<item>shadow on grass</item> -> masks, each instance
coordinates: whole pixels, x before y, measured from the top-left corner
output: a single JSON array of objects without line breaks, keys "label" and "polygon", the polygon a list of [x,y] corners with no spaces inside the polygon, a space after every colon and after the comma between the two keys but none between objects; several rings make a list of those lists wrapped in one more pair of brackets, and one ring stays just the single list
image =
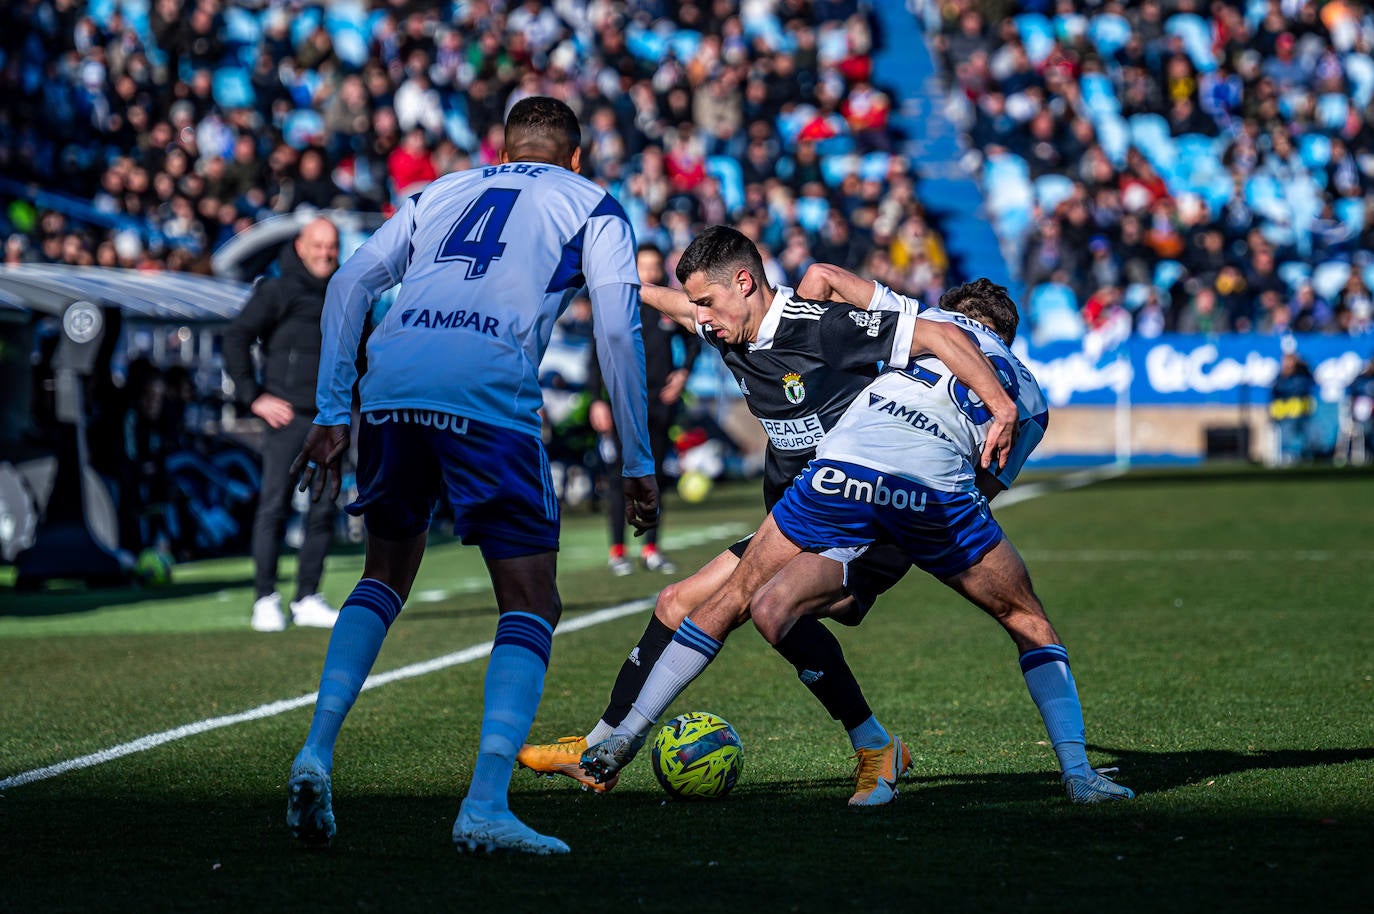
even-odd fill
[{"label": "shadow on grass", "polygon": [[241,575],[218,580],[203,580],[152,587],[133,586],[104,588],[88,588],[77,586],[36,591],[19,591],[12,588],[0,588],[0,616],[35,617],[82,613],[109,607],[149,601],[172,602],[219,592],[226,589],[245,587],[245,580]]},{"label": "shadow on grass", "polygon": [[[907,910],[1102,910],[1107,897],[1112,911],[1358,909],[1374,888],[1374,877],[1351,846],[1365,830],[1356,817],[1329,827],[1267,803],[1225,812],[1132,804],[1087,809],[1066,804],[1049,772],[917,778],[891,807],[856,812],[843,803],[850,783],[843,777],[747,784],[723,802],[671,802],[649,784],[599,797],[557,781],[518,785],[511,806],[528,825],[569,841],[572,856],[542,859],[508,856],[468,860],[454,853],[449,836],[463,785],[442,793],[431,782],[411,794],[361,778],[333,798],[340,831],[332,849],[316,851],[293,846],[283,823],[284,796],[257,778],[209,800],[217,785],[181,784],[172,791],[12,791],[0,815],[8,834],[25,837],[0,862],[13,910],[234,910],[351,911],[492,909],[520,911],[581,898],[612,910],[677,909],[672,898],[689,891],[695,900],[728,898],[729,908],[752,911]],[[1258,767],[1316,766],[1370,758],[1371,749],[1264,753],[1120,753],[1120,761],[1174,772],[1173,779],[1201,764],[1232,772]],[[53,860],[61,860],[61,878],[51,878]]]},{"label": "shadow on grass", "polygon": [[1095,746],[1089,746],[1093,751],[1112,756],[1112,764],[1121,767],[1121,781],[1139,792],[1162,791],[1195,784],[1217,777],[1251,771],[1266,771],[1338,765],[1354,762],[1374,760],[1374,748],[1290,749],[1260,750],[1241,752],[1223,750],[1149,751]]}]

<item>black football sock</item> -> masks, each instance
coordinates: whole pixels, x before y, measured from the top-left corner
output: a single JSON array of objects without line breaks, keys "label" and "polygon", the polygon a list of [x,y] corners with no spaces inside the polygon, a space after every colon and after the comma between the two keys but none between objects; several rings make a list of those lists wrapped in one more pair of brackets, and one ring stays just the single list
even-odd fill
[{"label": "black football sock", "polygon": [[872,712],[852,671],[845,660],[840,644],[831,631],[816,616],[802,616],[774,648],[797,670],[800,679],[833,717],[849,731],[871,718]]},{"label": "black football sock", "polygon": [[673,638],[674,630],[665,625],[656,616],[652,616],[638,643],[624,662],[611,691],[610,701],[600,719],[613,727],[620,724],[640,692],[651,670]]}]

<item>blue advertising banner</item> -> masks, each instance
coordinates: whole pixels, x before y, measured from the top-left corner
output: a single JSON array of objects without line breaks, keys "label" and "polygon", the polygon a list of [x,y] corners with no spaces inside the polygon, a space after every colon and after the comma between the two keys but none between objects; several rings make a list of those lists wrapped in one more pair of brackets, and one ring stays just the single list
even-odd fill
[{"label": "blue advertising banner", "polygon": [[1116,404],[1121,391],[1127,392],[1132,405],[1219,405],[1266,402],[1285,350],[1294,349],[1308,364],[1320,388],[1320,400],[1331,403],[1340,402],[1349,383],[1374,356],[1374,335],[1351,337],[1301,335],[1282,338],[1240,334],[1221,336],[1164,335],[1153,339],[1131,338],[1112,350],[1096,351],[1090,342],[1064,342],[1031,347],[1021,340],[1013,347],[1039,380],[1052,406]]}]

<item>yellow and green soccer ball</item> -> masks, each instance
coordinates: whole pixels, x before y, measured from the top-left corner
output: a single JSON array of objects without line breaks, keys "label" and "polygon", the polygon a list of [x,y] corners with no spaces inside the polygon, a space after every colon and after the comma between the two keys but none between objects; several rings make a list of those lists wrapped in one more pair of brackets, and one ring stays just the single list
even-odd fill
[{"label": "yellow and green soccer ball", "polygon": [[742,770],[743,755],[740,738],[732,726],[721,718],[707,712],[690,712],[673,719],[660,730],[653,743],[651,756],[653,769],[659,783],[667,793],[678,798],[719,798],[729,793],[737,782]]}]

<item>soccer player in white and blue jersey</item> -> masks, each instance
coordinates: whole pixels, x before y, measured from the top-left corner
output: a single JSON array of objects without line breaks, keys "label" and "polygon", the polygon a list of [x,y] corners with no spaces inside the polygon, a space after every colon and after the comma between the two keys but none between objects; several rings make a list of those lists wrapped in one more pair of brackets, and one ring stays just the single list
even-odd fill
[{"label": "soccer player in white and blue jersey", "polygon": [[[916,564],[998,619],[1016,644],[1025,681],[1050,736],[1070,801],[1087,804],[1133,797],[1133,793],[1089,765],[1080,703],[1065,649],[1034,592],[1025,565],[990,513],[987,498],[1008,487],[1043,434],[1049,418],[1045,398],[1033,376],[1008,349],[1017,327],[1017,309],[1000,286],[981,280],[947,292],[940,307],[974,337],[1017,405],[1019,431],[1016,443],[1002,465],[975,465],[995,417],[939,360],[926,357],[875,378],[858,396],[817,447],[815,457],[773,508],[726,587],[685,621],[646,682],[629,715],[609,739],[585,753],[582,764],[593,776],[613,776],[636,752],[648,727],[717,653],[726,634],[745,619],[738,607],[746,604],[756,626],[769,642],[777,645],[801,616],[822,609],[798,597],[817,581],[817,559],[838,549],[860,551],[879,541],[896,545]],[[894,793],[901,766],[881,776]]]},{"label": "soccer player in white and blue jersey", "polygon": [[484,708],[476,766],[452,833],[459,850],[511,850],[539,854],[567,853],[566,843],[528,828],[508,810],[507,795],[514,760],[536,713],[561,604],[555,582],[560,510],[540,436],[542,397],[536,373],[569,291],[589,288],[600,358],[623,453],[627,521],[641,532],[657,523],[658,493],[647,431],[647,401],[633,233],[621,207],[604,189],[579,175],[580,129],[571,108],[552,98],[534,97],[517,102],[507,118],[502,164],[444,176],[410,198],[339,270],[328,287],[315,423],[295,467],[317,498],[339,493],[339,461],[348,444],[357,351],[365,317],[380,294],[401,282],[398,298],[366,342],[367,370],[362,378],[357,499],[346,509],[367,524],[366,560],[362,578],[343,606],[331,637],[310,732],[290,771],[287,821],[293,835],[308,843],[327,843],[335,832],[330,780],[336,737],[414,583],[433,513],[442,498],[453,510],[455,534],[483,550],[500,614],[485,681]]}]

